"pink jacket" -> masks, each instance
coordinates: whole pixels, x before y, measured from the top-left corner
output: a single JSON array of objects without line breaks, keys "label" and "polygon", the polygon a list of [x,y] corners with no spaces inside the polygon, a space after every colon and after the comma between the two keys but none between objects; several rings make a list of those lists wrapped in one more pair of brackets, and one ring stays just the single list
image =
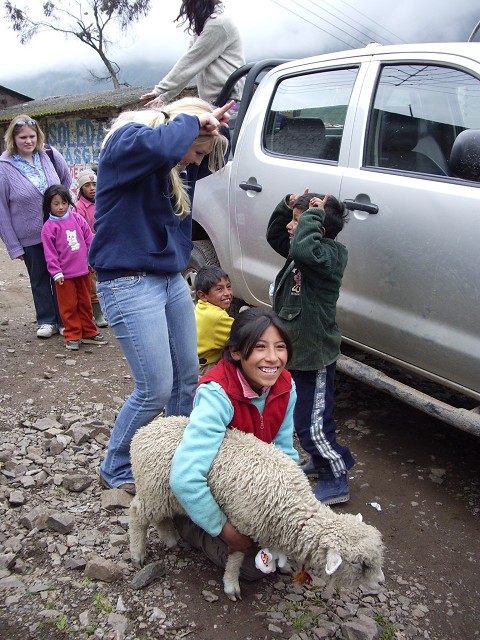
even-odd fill
[{"label": "pink jacket", "polygon": [[94,220],[95,210],[95,202],[91,202],[83,196],[81,196],[75,204],[73,210],[82,216],[87,222],[92,232],[95,233],[93,227],[95,219]]},{"label": "pink jacket", "polygon": [[88,224],[79,214],[70,210],[63,218],[50,218],[44,223],[41,233],[45,256],[49,273],[56,280],[62,277],[68,279],[85,275],[89,272],[88,265],[88,252],[93,236]]}]

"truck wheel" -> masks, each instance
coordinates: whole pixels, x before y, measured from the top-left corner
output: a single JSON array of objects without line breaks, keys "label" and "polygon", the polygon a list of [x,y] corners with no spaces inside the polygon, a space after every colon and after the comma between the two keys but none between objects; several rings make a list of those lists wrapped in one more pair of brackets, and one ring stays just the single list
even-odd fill
[{"label": "truck wheel", "polygon": [[197,272],[201,267],[211,265],[220,265],[214,248],[210,240],[200,240],[194,241],[194,245],[188,265],[182,274],[189,288],[192,299],[195,304],[196,301],[196,290],[195,283]]}]

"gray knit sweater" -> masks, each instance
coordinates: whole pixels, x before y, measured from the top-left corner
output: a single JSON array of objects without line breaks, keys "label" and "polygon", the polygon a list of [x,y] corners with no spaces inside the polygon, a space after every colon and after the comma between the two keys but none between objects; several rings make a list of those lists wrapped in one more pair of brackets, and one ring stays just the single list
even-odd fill
[{"label": "gray knit sweater", "polygon": [[[153,89],[156,96],[160,96],[163,102],[167,103],[174,99],[196,75],[197,81],[197,88],[199,97],[213,104],[231,73],[245,64],[243,49],[239,31],[232,19],[223,13],[215,13],[207,19],[200,35],[192,37],[189,48],[170,71]],[[243,88],[243,82],[239,82],[235,87],[231,97],[236,99],[240,99]]]}]

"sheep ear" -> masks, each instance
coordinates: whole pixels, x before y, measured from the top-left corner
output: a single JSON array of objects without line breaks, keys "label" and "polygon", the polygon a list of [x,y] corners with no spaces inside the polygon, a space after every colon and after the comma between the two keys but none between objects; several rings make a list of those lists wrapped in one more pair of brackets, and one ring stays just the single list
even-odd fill
[{"label": "sheep ear", "polygon": [[358,513],[355,517],[357,522],[363,522],[363,518],[361,513]]},{"label": "sheep ear", "polygon": [[342,559],[339,553],[331,549],[328,549],[327,556],[327,560],[326,564],[325,571],[327,575],[331,575],[339,568],[342,563]]}]

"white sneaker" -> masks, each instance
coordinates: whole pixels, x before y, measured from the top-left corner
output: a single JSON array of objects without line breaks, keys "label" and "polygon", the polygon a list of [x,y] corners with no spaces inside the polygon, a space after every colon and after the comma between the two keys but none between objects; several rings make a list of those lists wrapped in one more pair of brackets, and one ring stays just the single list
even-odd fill
[{"label": "white sneaker", "polygon": [[53,334],[58,333],[58,329],[56,325],[48,324],[43,324],[38,327],[37,332],[37,337],[40,338],[50,338]]}]

